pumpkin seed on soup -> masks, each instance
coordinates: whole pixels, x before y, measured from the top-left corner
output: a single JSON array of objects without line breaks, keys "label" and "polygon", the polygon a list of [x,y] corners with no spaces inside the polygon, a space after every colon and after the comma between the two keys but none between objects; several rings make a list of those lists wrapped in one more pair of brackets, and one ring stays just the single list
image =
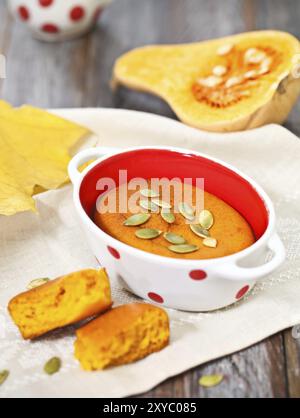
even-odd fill
[{"label": "pumpkin seed on soup", "polygon": [[167,232],[165,233],[164,234],[164,238],[169,242],[176,245],[183,244],[187,243],[186,242],[185,238],[182,236],[171,232]]},{"label": "pumpkin seed on soup", "polygon": [[215,238],[207,237],[209,238],[205,238],[202,242],[204,246],[212,248],[216,248],[217,246],[217,240]]},{"label": "pumpkin seed on soup", "polygon": [[138,213],[140,214],[135,214],[131,216],[124,221],[123,225],[128,226],[138,226],[143,224],[148,221],[151,216],[150,214],[142,213]]},{"label": "pumpkin seed on soup", "polygon": [[141,191],[140,189],[140,194],[145,197],[153,198],[155,197],[159,197],[159,192],[157,192],[151,189],[142,189]]},{"label": "pumpkin seed on soup", "polygon": [[48,375],[52,375],[56,373],[60,370],[61,366],[61,360],[57,357],[52,357],[44,366],[44,370]]},{"label": "pumpkin seed on soup", "polygon": [[188,204],[184,202],[180,202],[178,205],[179,212],[180,212],[183,217],[189,220],[193,220],[194,218],[194,209]]},{"label": "pumpkin seed on soup", "polygon": [[9,375],[9,371],[7,370],[3,370],[1,371],[0,372],[0,386],[6,381]]},{"label": "pumpkin seed on soup", "polygon": [[181,245],[172,245],[168,247],[169,250],[176,253],[182,254],[194,252],[198,250],[199,248],[199,247],[195,245],[183,244]]},{"label": "pumpkin seed on soup", "polygon": [[212,213],[208,210],[204,210],[200,212],[199,217],[199,223],[204,229],[209,230],[212,226],[214,222],[214,219]]},{"label": "pumpkin seed on soup", "polygon": [[199,225],[195,224],[190,224],[190,229],[191,229],[193,233],[202,238],[206,238],[211,236],[210,235],[209,231],[203,228]]},{"label": "pumpkin seed on soup", "polygon": [[158,207],[152,201],[148,200],[140,200],[139,205],[144,209],[148,210],[152,212],[156,212],[158,211]]},{"label": "pumpkin seed on soup", "polygon": [[172,205],[171,204],[160,199],[155,199],[157,198],[153,199],[152,198],[152,202],[156,205],[164,209],[171,209],[172,207]]},{"label": "pumpkin seed on soup", "polygon": [[143,239],[153,239],[157,237],[161,234],[161,231],[160,231],[156,229],[147,228],[143,228],[136,231],[135,234],[138,238]]},{"label": "pumpkin seed on soup", "polygon": [[40,279],[35,279],[28,283],[28,285],[26,287],[27,290],[30,290],[45,284],[51,280],[48,278],[38,278]]},{"label": "pumpkin seed on soup", "polygon": [[175,222],[175,215],[173,213],[166,209],[162,209],[161,213],[161,217],[162,217],[164,221],[170,224]]}]

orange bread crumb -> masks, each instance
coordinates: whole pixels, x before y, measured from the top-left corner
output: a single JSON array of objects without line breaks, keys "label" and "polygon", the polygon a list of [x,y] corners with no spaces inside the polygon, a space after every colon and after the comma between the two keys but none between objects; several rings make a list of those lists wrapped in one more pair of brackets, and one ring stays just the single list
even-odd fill
[{"label": "orange bread crumb", "polygon": [[104,311],[111,307],[112,303],[111,298],[109,279],[104,269],[98,270],[89,269],[69,274],[47,283],[43,285],[18,295],[9,302],[8,309],[11,316],[15,323],[18,327],[24,339],[33,339],[57,328],[72,324]]},{"label": "orange bread crumb", "polygon": [[109,366],[125,364],[135,361],[144,357],[163,348],[168,344],[169,338],[169,321],[167,313],[161,308],[149,304],[137,303],[133,303],[114,308],[76,331],[77,339],[75,342],[75,356],[79,361],[83,369],[88,371],[104,369]]}]

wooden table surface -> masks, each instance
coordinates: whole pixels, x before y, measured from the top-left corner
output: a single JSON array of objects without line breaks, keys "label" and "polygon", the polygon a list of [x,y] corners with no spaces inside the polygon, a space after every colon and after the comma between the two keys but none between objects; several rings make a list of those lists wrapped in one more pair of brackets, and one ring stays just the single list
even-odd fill
[{"label": "wooden table surface", "polygon": [[[42,107],[111,107],[141,110],[175,118],[169,107],[159,99],[143,94],[130,91],[124,88],[113,94],[109,86],[112,65],[118,56],[129,49],[146,44],[159,43],[176,43],[196,41],[252,30],[269,28],[290,31],[300,39],[300,0],[117,0],[105,11],[95,31],[86,37],[70,42],[58,44],[44,44],[33,39],[20,23],[13,22],[6,9],[4,0],[0,2],[0,53],[5,54],[7,61],[7,79],[0,82],[1,97],[16,105],[27,103]],[[293,338],[290,330],[286,330],[246,350],[199,367],[166,381],[153,390],[142,396],[157,397],[300,397],[300,341]],[[201,374],[223,373],[227,376],[226,383],[214,388],[208,389],[201,388],[197,383]],[[296,134],[300,134],[299,102],[288,119],[286,126]]]}]

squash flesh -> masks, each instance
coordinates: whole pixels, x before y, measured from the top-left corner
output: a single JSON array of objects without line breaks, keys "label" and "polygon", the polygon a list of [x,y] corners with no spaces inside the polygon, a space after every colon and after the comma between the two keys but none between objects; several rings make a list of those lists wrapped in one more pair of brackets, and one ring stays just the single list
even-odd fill
[{"label": "squash flesh", "polygon": [[[171,46],[153,46],[140,48],[127,53],[117,60],[114,71],[115,80],[129,87],[158,95],[167,101],[181,120],[193,126],[211,130],[227,130],[233,122],[248,118],[271,101],[276,93],[278,87],[282,80],[288,77],[293,67],[293,57],[300,52],[299,41],[291,35],[283,32],[269,31],[254,32],[205,42]],[[237,102],[225,107],[217,108],[196,99],[193,88],[197,79],[208,76],[214,67],[226,63],[226,56],[218,56],[217,51],[223,45],[230,44],[231,42],[238,51],[246,51],[250,48],[258,48],[262,50],[273,50],[276,55],[276,64],[272,68],[270,72],[260,77],[257,84],[251,87],[250,95]],[[299,79],[288,80],[294,83],[293,90],[293,97],[284,106],[292,105],[300,90],[300,84]]]}]

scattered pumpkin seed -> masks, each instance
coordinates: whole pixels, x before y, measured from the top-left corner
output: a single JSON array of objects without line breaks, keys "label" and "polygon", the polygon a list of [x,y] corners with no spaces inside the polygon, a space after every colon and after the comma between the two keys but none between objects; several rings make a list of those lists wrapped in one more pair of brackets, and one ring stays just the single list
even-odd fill
[{"label": "scattered pumpkin seed", "polygon": [[27,287],[26,285],[27,290],[31,290],[32,289],[40,286],[45,284],[46,283],[50,281],[50,279],[48,278],[38,278],[40,279],[35,279],[28,283]]},{"label": "scattered pumpkin seed", "polygon": [[206,238],[210,237],[210,235],[209,231],[203,228],[200,225],[196,224],[190,224],[190,228],[194,234],[195,233],[198,236],[202,238]]},{"label": "scattered pumpkin seed", "polygon": [[194,219],[194,209],[188,204],[184,202],[180,202],[178,205],[179,212],[180,212],[183,217],[191,221],[192,220]]},{"label": "scattered pumpkin seed", "polygon": [[160,199],[155,199],[157,198],[153,199],[152,198],[152,202],[156,205],[164,209],[171,209],[172,207],[172,205],[171,204]]},{"label": "scattered pumpkin seed", "polygon": [[153,239],[157,237],[163,232],[156,229],[147,228],[143,228],[136,231],[135,234],[138,238],[143,239]]},{"label": "scattered pumpkin seed", "polygon": [[200,212],[199,219],[199,223],[204,229],[209,230],[212,226],[214,222],[214,219],[212,213],[208,210],[204,210]]},{"label": "scattered pumpkin seed", "polygon": [[217,240],[214,238],[208,237],[203,240],[203,245],[207,247],[214,248],[218,247],[217,246]]},{"label": "scattered pumpkin seed", "polygon": [[175,215],[171,212],[165,209],[164,211],[164,208],[161,212],[161,216],[165,222],[169,223],[170,224],[175,222]]},{"label": "scattered pumpkin seed", "polygon": [[138,226],[148,221],[151,215],[149,214],[143,213],[139,213],[131,216],[124,221],[123,225],[128,226]]},{"label": "scattered pumpkin seed", "polygon": [[139,205],[144,209],[148,210],[152,212],[157,212],[158,210],[158,206],[153,203],[152,201],[148,200],[140,200]]},{"label": "scattered pumpkin seed", "polygon": [[46,372],[49,376],[50,375],[57,373],[60,370],[61,366],[61,362],[60,358],[56,357],[52,357],[45,365],[44,368],[45,374]]},{"label": "scattered pumpkin seed", "polygon": [[198,382],[199,382],[199,386],[200,385],[207,388],[213,387],[219,385],[223,380],[224,376],[220,374],[216,374],[214,375],[205,375],[200,378]]},{"label": "scattered pumpkin seed", "polygon": [[141,191],[140,189],[140,194],[145,197],[153,198],[155,197],[159,197],[159,192],[157,192],[151,189],[142,189]]},{"label": "scattered pumpkin seed", "polygon": [[185,238],[182,236],[171,232],[168,232],[164,233],[164,238],[169,242],[176,245],[185,244],[186,242]]},{"label": "scattered pumpkin seed", "polygon": [[182,244],[180,245],[172,245],[168,247],[169,250],[173,252],[182,254],[186,253],[190,253],[198,250],[199,248],[199,247],[195,245],[186,244]]},{"label": "scattered pumpkin seed", "polygon": [[6,381],[9,375],[9,371],[7,370],[3,370],[1,371],[0,372],[0,386]]}]

